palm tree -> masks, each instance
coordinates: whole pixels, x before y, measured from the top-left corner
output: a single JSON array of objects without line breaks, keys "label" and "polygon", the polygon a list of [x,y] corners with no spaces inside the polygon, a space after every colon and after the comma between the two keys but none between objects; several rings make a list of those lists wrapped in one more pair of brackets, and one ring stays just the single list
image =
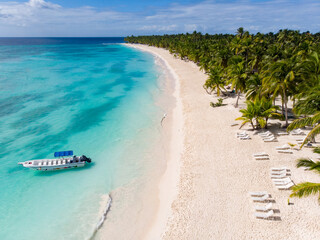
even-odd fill
[{"label": "palm tree", "polygon": [[216,90],[217,96],[220,96],[221,91],[226,89],[224,88],[225,84],[225,80],[222,78],[223,74],[223,70],[220,65],[210,69],[209,76],[204,85],[205,86],[203,86],[208,93],[211,94],[213,90]]},{"label": "palm tree", "polygon": [[[303,182],[292,187],[292,192],[290,196],[291,197],[297,197],[301,198],[302,197],[306,197],[310,195],[314,195],[319,194],[318,199],[320,205],[320,183]],[[305,170],[311,170],[315,171],[320,174],[320,163],[319,161],[315,162],[310,159],[298,159],[297,167],[303,167],[307,169]]]},{"label": "palm tree", "polygon": [[[247,107],[246,109],[241,109],[242,116],[235,120],[239,120],[243,121],[240,127],[241,129],[246,123],[250,123],[253,128],[253,129],[260,128],[267,128],[267,125],[269,118],[273,117],[278,118],[282,116],[281,114],[277,113],[278,107],[273,105],[271,100],[264,98],[258,99],[260,98],[257,98],[253,101],[246,101]],[[255,125],[254,123],[255,120]]]},{"label": "palm tree", "polygon": [[292,131],[293,129],[308,126],[313,126],[313,128],[308,134],[305,139],[300,148],[301,148],[310,140],[314,142],[314,137],[320,133],[320,112],[319,112],[310,117],[306,117],[294,120],[289,126],[288,125],[287,131]]},{"label": "palm tree", "polygon": [[264,80],[264,86],[265,92],[273,94],[273,98],[276,98],[277,95],[280,95],[282,100],[283,106],[284,104],[286,126],[288,126],[288,107],[287,105],[290,95],[292,95],[292,90],[295,86],[296,70],[296,58],[289,58],[291,59],[280,60],[272,64],[271,64],[270,68],[266,71],[267,76]]},{"label": "palm tree", "polygon": [[229,70],[230,81],[232,84],[232,88],[235,88],[235,90],[237,93],[237,99],[235,107],[238,107],[238,103],[240,96],[241,92],[244,92],[246,88],[246,81],[248,77],[248,75],[246,71],[245,64],[241,56],[235,56],[231,61],[232,61],[232,63]]}]

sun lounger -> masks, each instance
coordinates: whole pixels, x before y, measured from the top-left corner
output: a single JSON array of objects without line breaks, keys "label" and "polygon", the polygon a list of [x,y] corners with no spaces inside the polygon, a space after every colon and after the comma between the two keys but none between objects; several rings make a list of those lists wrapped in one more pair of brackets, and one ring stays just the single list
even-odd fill
[{"label": "sun lounger", "polygon": [[283,170],[279,171],[271,171],[271,173],[269,174],[274,175],[280,175],[287,172],[284,168]]},{"label": "sun lounger", "polygon": [[262,136],[267,135],[271,133],[270,131],[265,131],[267,132],[258,133],[259,136]]},{"label": "sun lounger", "polygon": [[270,177],[273,179],[274,178],[275,179],[279,179],[284,178],[288,175],[287,174],[286,172],[282,172],[282,173],[278,175],[273,175],[272,173]]},{"label": "sun lounger", "polygon": [[255,214],[256,218],[260,218],[267,219],[271,217],[271,215],[272,217],[274,213],[273,210],[269,210],[267,213],[259,212],[255,212]]},{"label": "sun lounger", "polygon": [[268,154],[264,152],[259,152],[261,153],[257,153],[253,154],[253,157],[266,156],[270,156]]},{"label": "sun lounger", "polygon": [[269,194],[266,194],[260,197],[252,197],[252,200],[255,202],[263,202],[269,198]]},{"label": "sun lounger", "polygon": [[262,136],[261,135],[262,139],[264,139],[274,137],[275,137],[271,132],[270,134]]},{"label": "sun lounger", "polygon": [[277,182],[291,181],[291,178],[289,177],[284,177],[286,178],[278,179],[272,179],[272,182],[276,183]]},{"label": "sun lounger", "polygon": [[237,138],[249,136],[248,134],[237,134],[236,136]]},{"label": "sun lounger", "polygon": [[264,191],[260,191],[258,192],[249,192],[250,196],[254,197],[255,196],[263,196],[268,194],[268,192]]},{"label": "sun lounger", "polygon": [[247,136],[241,137],[238,139],[243,140],[250,140],[251,138],[248,134]]},{"label": "sun lounger", "polygon": [[277,150],[278,153],[284,153],[293,154],[293,151],[289,150]]},{"label": "sun lounger", "polygon": [[278,140],[274,137],[266,139],[263,139],[264,142],[274,142]]},{"label": "sun lounger", "polygon": [[284,186],[290,183],[291,182],[293,181],[291,179],[287,179],[284,181],[276,181],[278,182],[273,181],[273,183],[276,187],[280,186]]},{"label": "sun lounger", "polygon": [[285,135],[289,135],[289,133],[287,132],[278,132],[277,135],[281,136]]},{"label": "sun lounger", "polygon": [[272,168],[270,169],[272,173],[273,172],[283,171],[286,170],[286,171],[291,170],[286,167],[281,167],[279,168]]},{"label": "sun lounger", "polygon": [[296,130],[292,130],[291,133],[293,135],[305,135],[305,133],[300,129],[294,129]]},{"label": "sun lounger", "polygon": [[246,131],[241,131],[243,132],[238,132],[235,134],[240,135],[247,134]]},{"label": "sun lounger", "polygon": [[286,150],[290,149],[290,146],[287,144],[284,145],[279,147],[276,147],[276,150]]},{"label": "sun lounger", "polygon": [[272,209],[272,203],[271,202],[266,205],[262,206],[255,206],[255,210],[258,211],[264,211],[264,212],[268,211]]},{"label": "sun lounger", "polygon": [[295,183],[291,182],[285,185],[277,186],[276,187],[280,190],[287,190],[291,188],[291,187],[295,185],[293,184]]}]

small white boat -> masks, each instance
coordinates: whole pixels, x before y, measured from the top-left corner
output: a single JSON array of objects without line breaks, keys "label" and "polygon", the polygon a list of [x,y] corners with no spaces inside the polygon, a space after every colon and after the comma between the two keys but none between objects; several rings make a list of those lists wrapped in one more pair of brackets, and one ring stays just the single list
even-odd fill
[{"label": "small white boat", "polygon": [[54,156],[60,158],[52,159],[43,159],[31,160],[23,162],[21,162],[17,163],[24,166],[22,167],[24,167],[36,170],[45,171],[50,171],[66,169],[82,167],[84,167],[86,163],[90,163],[91,159],[83,155],[81,156],[77,156],[73,155],[73,151],[63,151],[61,152],[56,152],[55,151]]}]

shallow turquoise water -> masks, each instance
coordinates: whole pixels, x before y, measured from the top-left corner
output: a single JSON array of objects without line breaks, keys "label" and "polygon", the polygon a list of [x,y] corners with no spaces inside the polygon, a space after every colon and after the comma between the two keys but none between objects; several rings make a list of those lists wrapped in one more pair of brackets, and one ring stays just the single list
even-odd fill
[{"label": "shallow turquoise water", "polygon": [[[159,124],[162,114],[161,108],[154,103],[160,92],[157,81],[159,72],[151,55],[121,45],[85,44],[57,45],[34,45],[0,46],[0,83],[1,87],[0,104],[0,204],[0,239],[84,239],[89,237],[99,218],[98,211],[100,207],[101,196],[125,184],[143,173],[142,158],[145,150],[153,144],[159,133],[154,126]],[[18,166],[16,162],[39,158],[53,158],[53,151],[72,150],[78,155],[84,154],[92,158],[93,162],[90,166],[82,169],[52,172],[37,172]]]}]

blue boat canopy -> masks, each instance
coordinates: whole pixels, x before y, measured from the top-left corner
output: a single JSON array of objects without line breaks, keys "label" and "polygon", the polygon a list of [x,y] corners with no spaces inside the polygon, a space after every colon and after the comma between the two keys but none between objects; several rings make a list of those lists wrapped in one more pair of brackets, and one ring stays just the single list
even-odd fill
[{"label": "blue boat canopy", "polygon": [[72,150],[70,151],[64,151],[56,152],[54,153],[54,157],[58,157],[71,156],[73,155],[73,151]]}]

